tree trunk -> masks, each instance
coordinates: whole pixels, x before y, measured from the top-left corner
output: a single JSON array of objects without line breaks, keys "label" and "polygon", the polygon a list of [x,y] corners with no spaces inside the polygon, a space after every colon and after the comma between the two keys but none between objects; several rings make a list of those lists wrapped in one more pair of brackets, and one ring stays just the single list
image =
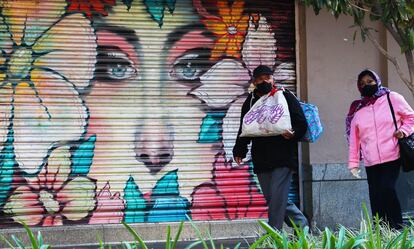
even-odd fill
[{"label": "tree trunk", "polygon": [[405,55],[407,62],[408,70],[411,83],[411,84],[414,88],[414,58],[413,51],[407,51],[406,50]]},{"label": "tree trunk", "polygon": [[378,41],[374,38],[369,30],[368,30],[363,26],[362,26],[366,31],[367,37],[380,52],[394,65],[399,76],[403,82],[404,82],[411,92],[414,97],[414,63],[412,51],[407,51],[405,54],[409,72],[410,78],[410,79],[406,78],[403,71],[402,70],[397,59],[389,54],[387,50],[380,45]]}]

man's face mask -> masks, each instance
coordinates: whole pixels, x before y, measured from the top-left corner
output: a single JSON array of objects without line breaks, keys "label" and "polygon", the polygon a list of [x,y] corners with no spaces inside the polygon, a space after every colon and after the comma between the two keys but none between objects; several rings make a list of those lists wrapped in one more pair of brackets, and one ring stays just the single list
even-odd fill
[{"label": "man's face mask", "polygon": [[378,85],[376,84],[374,85],[366,85],[362,88],[361,93],[362,96],[366,97],[370,97],[374,95],[378,90]]},{"label": "man's face mask", "polygon": [[272,89],[273,88],[272,83],[269,83],[265,81],[264,81],[261,83],[256,85],[256,88],[257,92],[262,93],[260,94],[265,94],[269,93]]}]

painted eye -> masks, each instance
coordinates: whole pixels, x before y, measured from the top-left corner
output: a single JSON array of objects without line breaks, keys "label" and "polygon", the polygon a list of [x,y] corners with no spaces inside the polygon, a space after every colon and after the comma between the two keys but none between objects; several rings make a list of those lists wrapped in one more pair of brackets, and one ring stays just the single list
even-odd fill
[{"label": "painted eye", "polygon": [[188,54],[183,56],[176,60],[173,67],[173,71],[175,78],[183,80],[192,80],[196,79],[200,76],[202,71],[201,67],[196,63],[198,56],[197,54]]},{"label": "painted eye", "polygon": [[109,78],[117,80],[121,80],[131,78],[136,75],[136,69],[131,66],[119,64],[115,65],[113,65],[108,67],[107,70],[107,74]]},{"label": "painted eye", "polygon": [[97,59],[97,63],[95,72],[95,76],[97,80],[115,82],[133,78],[137,75],[138,71],[135,66],[132,60],[129,59],[127,55],[120,50],[114,50],[114,48],[99,47],[98,50],[99,51]]},{"label": "painted eye", "polygon": [[172,68],[170,71],[170,75],[173,79],[183,81],[195,81],[211,67],[211,63],[208,58],[209,58],[210,50],[194,50],[189,52],[182,56],[177,58],[173,64]]}]

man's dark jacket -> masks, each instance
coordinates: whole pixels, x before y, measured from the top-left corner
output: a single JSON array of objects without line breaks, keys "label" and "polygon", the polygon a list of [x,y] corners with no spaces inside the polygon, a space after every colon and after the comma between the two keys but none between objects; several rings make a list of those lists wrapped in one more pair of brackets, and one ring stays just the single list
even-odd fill
[{"label": "man's dark jacket", "polygon": [[[248,144],[252,141],[251,153],[254,167],[254,172],[257,173],[268,171],[278,167],[288,167],[296,170],[298,166],[297,157],[298,140],[303,137],[307,129],[307,123],[302,109],[299,102],[293,94],[288,91],[284,91],[284,95],[287,101],[291,120],[292,128],[294,131],[294,137],[291,139],[286,139],[281,136],[261,137],[240,137],[243,118],[253,105],[260,97],[254,92],[249,95],[243,104],[242,108],[240,125],[237,137],[236,143],[233,149],[233,156],[238,157],[245,158],[248,151]],[[251,98],[253,99],[251,103]]]}]

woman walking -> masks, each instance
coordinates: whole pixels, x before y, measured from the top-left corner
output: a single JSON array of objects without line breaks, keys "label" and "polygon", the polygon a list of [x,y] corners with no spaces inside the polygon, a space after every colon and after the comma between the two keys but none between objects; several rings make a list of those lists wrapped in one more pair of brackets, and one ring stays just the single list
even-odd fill
[{"label": "woman walking", "polygon": [[[351,105],[346,121],[346,127],[349,144],[349,158],[348,167],[354,176],[359,177],[359,162],[362,157],[366,170],[369,189],[369,193],[372,215],[378,215],[381,219],[389,224],[391,228],[399,229],[402,225],[402,217],[400,203],[395,188],[396,182],[399,175],[401,164],[399,158],[399,152],[398,139],[411,135],[414,131],[414,111],[406,101],[403,96],[386,88],[381,85],[381,80],[375,72],[370,70],[364,70],[358,76],[357,83],[358,89],[361,94],[361,99],[354,101]],[[396,131],[391,113],[389,99],[394,109],[398,128]]]}]

